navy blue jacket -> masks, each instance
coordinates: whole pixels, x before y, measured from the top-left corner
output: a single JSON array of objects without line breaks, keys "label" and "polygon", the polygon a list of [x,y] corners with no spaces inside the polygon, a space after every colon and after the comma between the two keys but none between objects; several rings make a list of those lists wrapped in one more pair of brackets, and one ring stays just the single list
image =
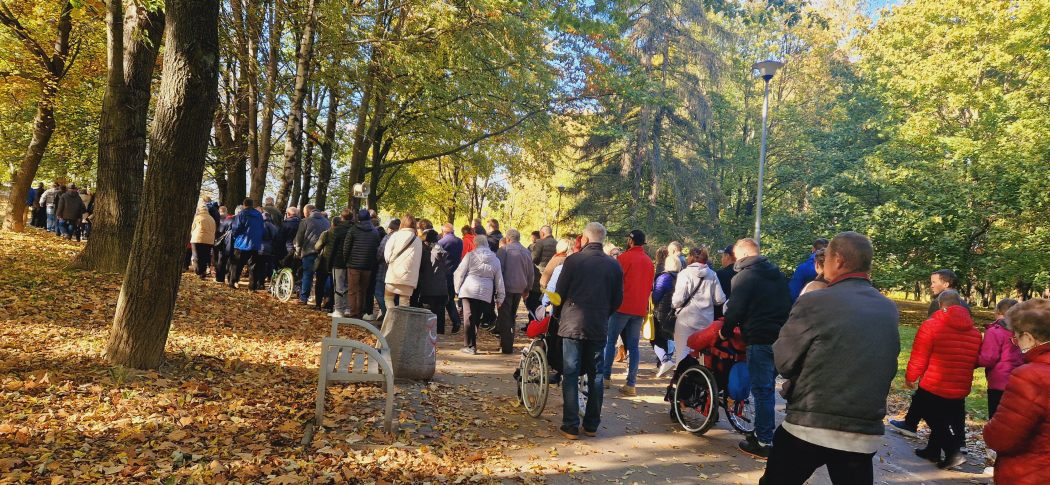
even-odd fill
[{"label": "navy blue jacket", "polygon": [[790,295],[792,304],[796,301],[805,285],[816,278],[817,274],[815,268],[815,254],[811,253],[807,260],[799,264],[792,276],[789,283]]},{"label": "navy blue jacket", "polygon": [[463,246],[463,240],[452,234],[445,234],[437,243],[447,253],[446,264],[450,274],[455,272],[462,260]]},{"label": "navy blue jacket", "polygon": [[264,222],[261,214],[253,208],[247,208],[235,216],[230,228],[233,249],[244,251],[259,251],[262,247],[263,234],[265,230]]}]

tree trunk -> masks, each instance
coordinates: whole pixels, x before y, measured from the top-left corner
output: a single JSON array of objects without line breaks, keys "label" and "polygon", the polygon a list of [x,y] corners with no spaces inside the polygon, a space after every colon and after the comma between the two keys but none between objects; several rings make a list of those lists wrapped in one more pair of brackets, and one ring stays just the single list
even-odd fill
[{"label": "tree trunk", "polygon": [[295,182],[295,167],[301,160],[303,123],[303,112],[307,91],[307,83],[313,52],[315,16],[315,0],[308,0],[307,7],[307,21],[304,27],[302,38],[297,54],[297,65],[294,89],[287,124],[288,128],[286,138],[281,185],[278,194],[276,203],[279,208],[285,209],[290,201],[294,202],[295,198],[289,198],[292,186]]},{"label": "tree trunk", "polygon": [[327,195],[332,173],[332,163],[334,144],[334,139],[336,135],[339,99],[337,92],[337,86],[329,86],[328,109],[323,142],[320,147],[321,153],[318,170],[318,180],[315,201],[315,205],[321,210],[325,210],[327,203]]},{"label": "tree trunk", "polygon": [[133,237],[142,189],[147,136],[147,118],[151,94],[151,82],[164,28],[164,15],[162,11],[151,12],[143,8],[128,8],[124,19],[122,0],[109,0],[108,63],[109,70],[100,121],[96,195],[91,237],[75,262],[73,267],[108,272],[124,272]]},{"label": "tree trunk", "polygon": [[315,143],[312,137],[307,137],[302,166],[299,200],[298,205],[301,207],[309,203],[313,171],[314,147]]},{"label": "tree trunk", "polygon": [[271,11],[271,19],[269,30],[266,86],[263,95],[263,102],[258,139],[258,150],[259,154],[252,168],[251,177],[251,196],[253,200],[260,201],[264,196],[272,147],[272,133],[274,117],[274,110],[278,80],[278,63],[280,56],[280,39],[282,31],[282,17],[279,12],[280,0],[272,2]]},{"label": "tree trunk", "polygon": [[[47,70],[41,82],[41,94],[33,124],[33,134],[29,145],[18,168],[12,175],[12,187],[5,216],[4,229],[16,232],[24,232],[26,200],[29,188],[32,183],[56,126],[54,115],[54,104],[59,83],[67,71],[66,61],[70,51],[70,33],[72,29],[72,3],[66,0],[56,24],[57,34],[53,49],[53,53],[50,57],[40,49],[40,44],[25,34],[15,34],[26,46],[34,45],[35,49],[29,48],[29,54],[37,56],[39,62],[46,66]],[[13,29],[12,25],[18,25],[17,21],[5,14],[0,19],[0,23]]]},{"label": "tree trunk", "polygon": [[150,140],[149,168],[145,178],[141,212],[135,227],[134,238],[106,352],[107,358],[111,363],[136,368],[157,368],[162,362],[182,271],[182,258],[202,179],[217,91],[218,59],[218,0],[169,0],[165,2],[166,18],[164,64],[155,120]]}]

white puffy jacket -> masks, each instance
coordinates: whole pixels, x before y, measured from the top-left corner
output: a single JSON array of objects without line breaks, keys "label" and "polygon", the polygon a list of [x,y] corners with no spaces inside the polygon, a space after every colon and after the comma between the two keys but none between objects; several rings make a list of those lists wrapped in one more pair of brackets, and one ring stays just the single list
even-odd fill
[{"label": "white puffy jacket", "polygon": [[502,276],[502,269],[499,260],[486,244],[481,244],[465,256],[454,274],[454,286],[459,298],[470,298],[493,303],[498,307],[505,300],[505,288]]},{"label": "white puffy jacket", "polygon": [[[703,329],[710,325],[713,321],[715,305],[721,305],[725,303],[726,297],[720,286],[717,274],[706,265],[699,263],[693,263],[680,272],[677,278],[672,299],[673,308],[682,308],[677,317],[677,323],[696,329]],[[696,289],[699,284],[700,288]]]},{"label": "white puffy jacket", "polygon": [[406,228],[397,231],[390,235],[384,250],[384,258],[387,263],[387,269],[384,282],[389,291],[403,295],[411,293],[418,283],[422,254],[422,241],[416,236],[414,228]]}]

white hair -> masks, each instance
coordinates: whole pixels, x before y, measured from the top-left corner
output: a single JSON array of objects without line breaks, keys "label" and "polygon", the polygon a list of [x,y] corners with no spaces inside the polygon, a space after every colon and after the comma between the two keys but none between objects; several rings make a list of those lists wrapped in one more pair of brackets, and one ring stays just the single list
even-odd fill
[{"label": "white hair", "polygon": [[583,233],[590,243],[604,243],[607,234],[607,230],[601,223],[595,222],[589,222],[585,227]]},{"label": "white hair", "polygon": [[520,232],[516,229],[511,228],[507,232],[506,237],[512,242],[520,242],[520,238],[521,236]]},{"label": "white hair", "polygon": [[549,225],[545,225],[540,228],[539,232],[542,234],[551,235],[552,233],[552,229]]},{"label": "white hair", "polygon": [[290,216],[294,216],[298,215],[299,211],[298,207],[291,206],[286,209],[286,214]]},{"label": "white hair", "polygon": [[670,255],[665,258],[664,265],[664,272],[680,272],[682,269],[682,265],[681,260],[678,256],[674,255]]},{"label": "white hair", "polygon": [[556,250],[557,253],[566,253],[574,247],[574,242],[567,239],[561,239],[557,241]]}]

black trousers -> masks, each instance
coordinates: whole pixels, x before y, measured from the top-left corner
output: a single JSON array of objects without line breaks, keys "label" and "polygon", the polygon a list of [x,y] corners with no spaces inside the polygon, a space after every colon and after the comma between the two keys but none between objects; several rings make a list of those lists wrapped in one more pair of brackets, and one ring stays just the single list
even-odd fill
[{"label": "black trousers", "polygon": [[225,252],[222,247],[214,246],[213,248],[214,256],[215,282],[224,283],[226,282],[229,270],[231,255]]},{"label": "black trousers", "polygon": [[448,299],[448,295],[441,295],[437,296],[421,296],[417,299],[421,307],[430,311],[437,316],[437,331],[440,335],[445,333],[445,306]]},{"label": "black trousers", "polygon": [[[928,426],[932,426],[928,419],[924,418],[927,411],[928,397],[935,395],[919,388],[913,395],[912,400],[904,420],[907,425],[912,428],[916,428],[921,421],[926,419]],[[960,437],[960,448],[965,445],[965,413],[962,418],[956,422],[950,423],[952,434]]]},{"label": "black trousers", "polygon": [[191,247],[192,254],[191,259],[191,267],[194,268],[196,274],[202,279],[206,277],[211,260],[212,246],[211,244],[198,243],[193,243]]},{"label": "black trousers", "polygon": [[355,313],[374,315],[376,287],[379,276],[378,272],[378,268],[374,268],[369,272],[371,273],[367,290],[364,294],[363,299],[363,305],[361,310],[353,309]]},{"label": "black trousers", "polygon": [[824,447],[801,440],[779,426],[774,437],[774,445],[769,456],[764,474],[759,483],[761,485],[803,485],[819,467],[827,466],[832,483],[836,485],[869,485],[873,483],[873,473],[872,460],[874,453],[868,454],[842,451]]},{"label": "black trousers", "polygon": [[465,347],[476,348],[477,342],[477,333],[484,315],[489,312],[493,306],[492,302],[487,302],[471,298],[460,298],[463,306],[463,312],[462,317],[466,325],[465,338]]},{"label": "black trousers", "polygon": [[919,388],[916,393],[912,403],[919,401],[921,405],[921,418],[926,421],[931,431],[926,450],[935,454],[942,453],[946,456],[958,452],[965,442],[965,431],[960,433],[956,430],[965,430],[965,398],[949,399],[941,397]]},{"label": "black trousers", "polygon": [[502,353],[507,354],[513,353],[513,346],[515,331],[515,324],[516,314],[523,296],[519,293],[507,293],[505,299],[499,308],[497,319],[497,327],[500,338],[501,349]]},{"label": "black trousers", "polygon": [[988,418],[990,419],[994,416],[1002,398],[1004,391],[1000,390],[988,389],[987,393],[988,407]]},{"label": "black trousers", "polygon": [[35,227],[46,227],[46,209],[43,207],[36,207],[32,209],[30,220],[30,224]]},{"label": "black trousers", "polygon": [[256,263],[258,262],[257,255],[257,251],[244,251],[235,249],[231,263],[231,272],[229,280],[229,284],[231,287],[239,282],[245,266],[248,266],[249,272],[249,289],[253,291],[257,289],[257,273],[258,269]]},{"label": "black trousers", "polygon": [[534,314],[535,310],[541,305],[541,301],[542,293],[539,291],[530,291],[528,297],[524,298],[524,303],[527,310],[530,314]]}]

